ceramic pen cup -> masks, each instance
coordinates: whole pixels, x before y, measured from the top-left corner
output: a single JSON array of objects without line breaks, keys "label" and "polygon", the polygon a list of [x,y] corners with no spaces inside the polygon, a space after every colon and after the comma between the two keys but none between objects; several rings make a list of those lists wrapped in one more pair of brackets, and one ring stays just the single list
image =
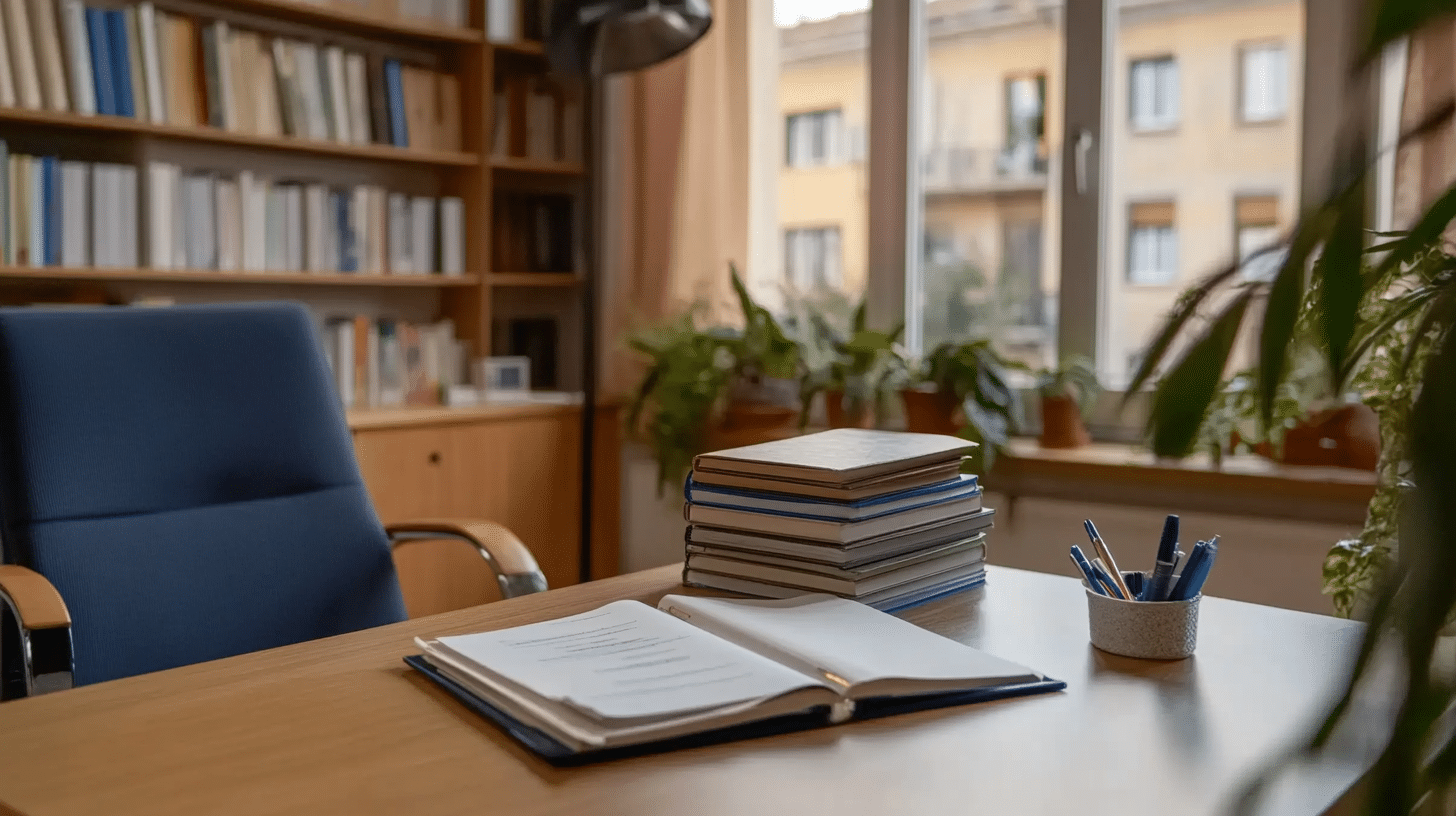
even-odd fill
[{"label": "ceramic pen cup", "polygon": [[1188,600],[1160,602],[1140,602],[1118,599],[1095,592],[1083,582],[1088,602],[1090,639],[1093,646],[1106,652],[1134,658],[1170,660],[1182,659],[1193,655],[1196,644],[1199,605],[1201,593]]}]

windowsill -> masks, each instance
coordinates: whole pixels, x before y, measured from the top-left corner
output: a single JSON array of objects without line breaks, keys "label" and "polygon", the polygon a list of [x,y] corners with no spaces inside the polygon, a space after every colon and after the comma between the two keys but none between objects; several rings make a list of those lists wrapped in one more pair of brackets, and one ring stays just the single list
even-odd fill
[{"label": "windowsill", "polygon": [[1130,124],[1130,130],[1132,135],[1139,136],[1166,136],[1177,135],[1179,131],[1179,123],[1159,126],[1140,126],[1136,124]]},{"label": "windowsill", "polygon": [[1281,126],[1287,124],[1289,120],[1288,115],[1286,114],[1271,119],[1249,120],[1240,118],[1236,119],[1236,124],[1242,128],[1269,128]]}]

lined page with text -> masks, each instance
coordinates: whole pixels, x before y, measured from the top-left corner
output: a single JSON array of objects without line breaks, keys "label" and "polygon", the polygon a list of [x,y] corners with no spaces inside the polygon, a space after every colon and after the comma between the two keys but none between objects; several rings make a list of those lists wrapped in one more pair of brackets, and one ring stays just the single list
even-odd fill
[{"label": "lined page with text", "polygon": [[587,613],[500,631],[438,638],[438,643],[516,684],[607,719],[628,720],[685,713],[778,696],[802,688],[824,684],[637,601],[618,601]]}]

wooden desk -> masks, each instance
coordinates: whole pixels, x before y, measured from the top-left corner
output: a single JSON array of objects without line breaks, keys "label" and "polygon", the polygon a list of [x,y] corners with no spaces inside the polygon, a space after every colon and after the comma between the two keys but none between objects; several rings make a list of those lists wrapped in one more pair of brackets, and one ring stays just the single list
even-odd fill
[{"label": "wooden desk", "polygon": [[[520,624],[586,610],[623,596],[651,601],[677,588],[677,568],[668,567],[320,641],[0,705],[0,812],[48,816],[71,814],[509,814],[738,814],[1039,813],[1196,814],[1220,812],[1227,792],[1307,723],[1334,684],[1359,634],[1358,625],[1336,619],[1215,599],[1205,599],[1197,657],[1172,663],[1134,661],[1097,652],[1088,645],[1083,590],[1068,578],[993,568],[986,588],[909,611],[908,619],[1068,681],[1067,692],[905,716],[576,769],[553,769],[524,751],[400,664],[415,635],[441,635]],[[1277,812],[1318,812],[1359,776],[1356,765],[1331,769]]]}]

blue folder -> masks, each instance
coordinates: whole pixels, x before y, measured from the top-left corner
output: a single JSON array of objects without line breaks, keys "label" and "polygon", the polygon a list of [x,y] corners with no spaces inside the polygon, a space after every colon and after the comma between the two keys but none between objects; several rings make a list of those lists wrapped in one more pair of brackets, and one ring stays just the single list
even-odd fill
[{"label": "blue folder", "polygon": [[[405,662],[470,710],[495,724],[509,736],[550,764],[557,766],[574,766],[820,728],[831,726],[829,706],[821,706],[797,713],[646,743],[587,751],[576,751],[543,732],[526,725],[443,674],[421,654],[404,657]],[[956,706],[1062,690],[1066,682],[1048,678],[1034,682],[953,692],[890,698],[867,698],[856,702],[853,720],[865,720],[929,709]]]}]

